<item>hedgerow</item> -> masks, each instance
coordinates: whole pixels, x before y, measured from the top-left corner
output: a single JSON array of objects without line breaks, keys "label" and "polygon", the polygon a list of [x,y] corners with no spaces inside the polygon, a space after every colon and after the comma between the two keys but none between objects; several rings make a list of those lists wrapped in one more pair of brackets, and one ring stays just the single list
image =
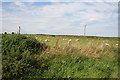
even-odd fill
[{"label": "hedgerow", "polygon": [[29,72],[29,71],[32,67],[36,65],[38,66],[38,65],[37,61],[35,57],[38,53],[39,56],[43,50],[44,51],[47,47],[46,45],[42,43],[42,44],[35,39],[34,38],[28,37],[22,35],[12,34],[13,35],[7,34],[3,34],[2,37],[2,58],[3,56],[2,61],[3,59],[2,66],[3,64],[2,70],[2,74],[3,78],[19,78],[23,75]]}]

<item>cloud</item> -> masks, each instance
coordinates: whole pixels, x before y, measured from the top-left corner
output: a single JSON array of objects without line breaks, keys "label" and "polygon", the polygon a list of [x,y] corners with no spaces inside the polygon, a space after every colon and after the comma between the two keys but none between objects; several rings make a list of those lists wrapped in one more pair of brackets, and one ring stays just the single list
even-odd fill
[{"label": "cloud", "polygon": [[25,5],[21,2],[14,2],[14,4],[21,7],[25,7]]},{"label": "cloud", "polygon": [[[66,3],[47,3],[49,2],[43,3],[34,3],[16,2],[12,2],[14,3],[9,3],[9,5],[5,6],[3,6],[3,28],[3,32],[6,31],[10,32],[13,31],[17,31],[17,26],[19,26],[19,24],[22,28],[22,32],[25,33],[50,33],[75,34],[83,34],[83,29],[85,24],[87,24],[88,28],[87,33],[88,31],[88,35],[94,35],[111,36],[115,36],[118,34],[116,33],[117,27],[117,22],[116,24],[117,18],[117,3],[101,3],[97,2],[93,3],[85,2],[87,3],[72,3],[74,2]],[[11,28],[8,27],[12,26],[11,27]],[[112,33],[116,32],[115,33],[115,34]],[[108,28],[109,30],[106,29]]]},{"label": "cloud", "polygon": [[[20,2],[119,2],[119,0],[20,0]],[[17,0],[5,0],[2,2],[15,2]]]}]

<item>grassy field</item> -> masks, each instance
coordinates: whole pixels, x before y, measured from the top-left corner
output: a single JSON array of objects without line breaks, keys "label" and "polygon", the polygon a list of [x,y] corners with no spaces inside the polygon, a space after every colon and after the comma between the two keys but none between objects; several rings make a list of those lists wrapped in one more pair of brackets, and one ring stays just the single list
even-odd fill
[{"label": "grassy field", "polygon": [[[21,52],[18,55],[13,49],[12,51],[11,55],[4,55],[3,57],[3,61],[4,65],[3,66],[4,70],[3,73],[5,78],[9,77],[11,77],[6,75],[8,75],[7,72],[9,73],[8,69],[5,68],[10,67],[11,74],[10,75],[14,76],[14,77],[19,75],[20,78],[118,78],[118,38],[91,37],[77,36],[63,36],[45,35],[25,34],[21,34],[24,36],[29,37],[25,39],[28,39],[23,41],[25,41],[22,46],[28,41],[29,42],[28,46],[30,43],[29,39],[34,39],[30,41],[33,41],[36,46],[36,43],[34,42],[39,42],[42,44],[46,44],[48,48],[41,52],[35,52],[35,54],[31,54],[31,52],[30,51],[33,51],[32,46],[33,44],[29,45],[31,46],[27,48],[31,48],[31,50],[29,51]],[[8,57],[14,55],[16,57],[12,59],[15,59],[11,61],[13,62],[8,61],[12,58]],[[68,42],[71,38],[71,42],[69,47],[68,45]],[[14,51],[16,53],[14,54],[12,54]],[[19,39],[17,38],[16,38],[15,41]],[[49,40],[50,41],[45,41],[45,40]],[[10,64],[10,66],[6,65],[9,64]],[[30,37],[32,37],[32,38],[28,38]],[[12,68],[11,66],[12,64]],[[6,70],[6,74],[5,72]],[[18,72],[19,70],[19,74]]]},{"label": "grassy field", "polygon": [[[68,77],[77,78],[118,78],[118,43],[118,39],[117,38],[113,38],[95,37],[87,37],[69,36],[54,36],[36,35],[27,35],[25,36],[30,36],[36,38],[39,42],[46,43],[50,48],[41,54],[44,58],[45,56],[47,60],[48,58],[48,62],[50,65],[48,69],[49,70],[45,70],[42,76],[45,77],[49,78],[54,77],[59,77],[70,78]],[[70,40],[71,38],[71,42],[69,47],[68,45],[68,40]],[[35,75],[34,77],[40,77],[36,75]],[[47,39],[49,42],[44,41]],[[57,44],[56,43],[59,38],[59,40]],[[76,41],[76,39],[79,39],[79,41]]]}]

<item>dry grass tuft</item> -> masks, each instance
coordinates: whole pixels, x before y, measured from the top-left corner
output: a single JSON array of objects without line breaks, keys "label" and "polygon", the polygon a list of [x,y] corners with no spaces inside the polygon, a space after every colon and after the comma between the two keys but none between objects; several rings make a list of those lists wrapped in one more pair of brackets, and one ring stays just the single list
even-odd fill
[{"label": "dry grass tuft", "polygon": [[91,41],[86,44],[88,45],[83,46],[72,44],[70,45],[72,46],[67,46],[64,42],[64,47],[62,43],[62,45],[60,45],[59,40],[58,38],[56,41],[56,43],[55,47],[48,49],[50,50],[47,49],[44,53],[43,51],[42,55],[50,53],[48,54],[51,55],[64,55],[64,56],[68,54],[84,55],[86,55],[88,57],[94,58],[98,60],[99,60],[103,57],[108,56],[112,58],[112,56],[113,55],[109,54],[109,48],[110,48],[108,45],[107,47],[105,43],[107,42],[105,41],[100,44],[97,44],[99,43],[92,41],[91,43]]}]

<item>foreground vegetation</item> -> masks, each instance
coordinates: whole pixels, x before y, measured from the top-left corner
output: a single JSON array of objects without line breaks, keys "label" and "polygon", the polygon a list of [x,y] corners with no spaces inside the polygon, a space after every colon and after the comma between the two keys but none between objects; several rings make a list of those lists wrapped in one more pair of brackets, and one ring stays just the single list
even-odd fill
[{"label": "foreground vegetation", "polygon": [[[77,37],[71,36],[72,37],[58,36],[52,36],[32,35],[21,35],[11,34],[13,35],[4,34],[2,38],[2,57],[3,64],[2,62],[3,68],[3,78],[118,78],[118,47],[118,43],[117,39],[116,39],[110,38],[112,39],[98,38]],[[69,47],[68,45],[68,40],[71,39],[71,43]],[[45,42],[46,39],[50,40],[48,41],[50,42]],[[80,39],[77,42],[76,39]]]}]

